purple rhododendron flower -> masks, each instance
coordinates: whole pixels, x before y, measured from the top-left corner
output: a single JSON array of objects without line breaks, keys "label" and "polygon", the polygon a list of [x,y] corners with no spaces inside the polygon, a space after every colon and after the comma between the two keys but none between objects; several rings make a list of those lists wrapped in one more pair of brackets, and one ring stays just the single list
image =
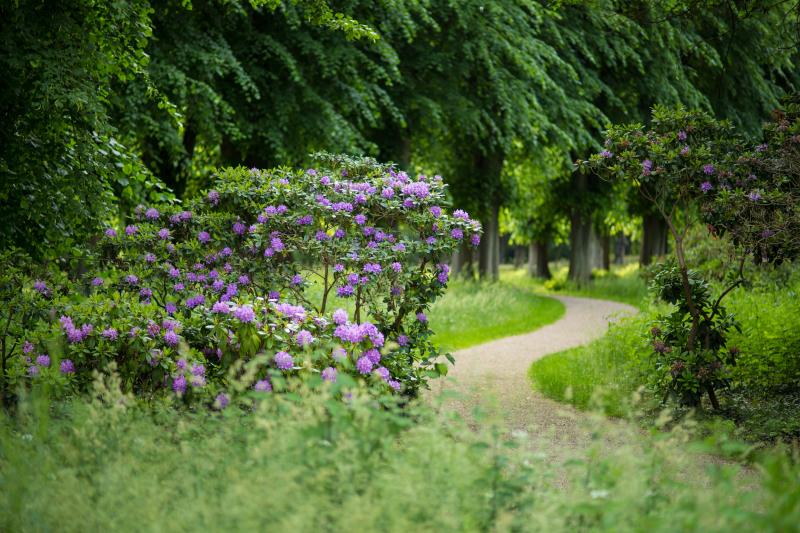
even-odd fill
[{"label": "purple rhododendron flower", "polygon": [[705,193],[706,193],[713,189],[713,185],[709,182],[705,180],[700,186],[701,191]]},{"label": "purple rhododendron flower", "polygon": [[762,198],[761,194],[757,191],[751,191],[748,195],[748,199],[755,202],[761,200]]},{"label": "purple rhododendron flower", "polygon": [[272,392],[272,385],[268,380],[264,379],[265,380],[260,380],[256,382],[254,386],[254,390],[260,392]]},{"label": "purple rhododendron flower", "polygon": [[187,383],[185,377],[181,374],[173,378],[172,386],[173,390],[176,394],[181,395],[186,391]]},{"label": "purple rhododendron flower", "polygon": [[364,375],[371,373],[372,369],[374,365],[370,359],[365,356],[363,356],[357,360],[356,367],[360,374],[366,374]]},{"label": "purple rhododendron flower", "polygon": [[344,309],[340,308],[335,310],[332,316],[334,324],[341,325],[347,323],[348,319],[348,312]]},{"label": "purple rhododendron flower", "polygon": [[715,168],[713,164],[707,164],[703,166],[703,172],[707,175],[713,175],[715,171]]},{"label": "purple rhododendron flower", "polygon": [[101,334],[103,337],[107,339],[112,341],[116,341],[118,337],[118,331],[114,328],[108,328],[104,330],[103,330]]},{"label": "purple rhododendron flower", "polygon": [[238,307],[232,311],[233,316],[238,320],[243,323],[249,323],[255,321],[255,313],[252,307],[248,305]]},{"label": "purple rhododendron flower", "polygon": [[300,330],[296,335],[295,339],[298,345],[302,347],[302,346],[306,346],[310,344],[314,341],[314,337],[309,331],[305,330]]},{"label": "purple rhododendron flower", "polygon": [[463,230],[459,228],[453,228],[450,233],[452,238],[456,240],[461,240],[464,236]]},{"label": "purple rhododendron flower", "polygon": [[194,365],[193,363],[191,370],[191,374],[194,376],[204,376],[206,372],[205,366],[203,364],[195,363]]},{"label": "purple rhododendron flower", "polygon": [[208,192],[207,197],[209,202],[212,206],[216,206],[219,202],[220,198],[220,194],[216,191],[212,190]]},{"label": "purple rhododendron flower", "polygon": [[337,376],[337,372],[336,368],[332,367],[326,367],[321,374],[322,379],[329,382],[336,382]]},{"label": "purple rhododendron flower", "polygon": [[75,367],[73,361],[69,359],[63,359],[60,364],[60,372],[63,374],[75,374]]},{"label": "purple rhododendron flower", "polygon": [[277,368],[283,370],[287,370],[292,369],[294,365],[294,361],[291,355],[284,351],[280,351],[275,354],[274,359],[275,364]]},{"label": "purple rhododendron flower", "polygon": [[238,221],[234,223],[232,227],[232,231],[237,235],[243,235],[246,231],[247,230],[246,226],[242,223]]},{"label": "purple rhododendron flower", "polygon": [[164,333],[164,340],[166,344],[173,347],[178,345],[179,341],[179,337],[177,333],[171,330],[169,330]]},{"label": "purple rhododendron flower", "polygon": [[27,371],[29,376],[34,377],[38,375],[39,373],[39,367],[37,366],[30,366]]},{"label": "purple rhododendron flower", "polygon": [[427,321],[427,317],[424,312],[420,312],[416,314],[416,316],[417,320],[422,323],[426,323]]},{"label": "purple rhododendron flower", "polygon": [[678,132],[677,136],[679,140],[684,141],[685,141],[687,137],[687,133],[684,131],[682,130]]},{"label": "purple rhododendron flower", "polygon": [[360,214],[355,215],[354,220],[358,225],[364,225],[366,222],[366,216],[362,214],[358,213]]},{"label": "purple rhododendron flower", "polygon": [[134,225],[130,225],[126,226],[125,231],[126,235],[131,236],[135,235],[138,231],[138,227]]},{"label": "purple rhododendron flower", "polygon": [[381,360],[381,355],[380,351],[374,348],[372,348],[366,351],[365,351],[363,355],[368,358],[374,364],[378,364]]},{"label": "purple rhododendron flower", "polygon": [[109,228],[105,230],[105,236],[110,238],[114,238],[117,237],[117,233],[115,229],[111,228]]},{"label": "purple rhododendron flower", "polygon": [[398,391],[401,389],[401,385],[399,381],[395,380],[388,380],[388,384],[393,390]]},{"label": "purple rhododendron flower", "polygon": [[44,295],[47,294],[48,290],[47,286],[45,282],[41,280],[35,280],[33,286],[34,290]]},{"label": "purple rhododendron flower", "polygon": [[29,341],[24,341],[22,349],[24,354],[29,354],[34,350],[35,346]]},{"label": "purple rhododendron flower", "polygon": [[36,364],[42,367],[49,367],[51,362],[51,360],[49,356],[45,354],[42,354],[36,357]]},{"label": "purple rhododendron flower", "polygon": [[211,238],[209,233],[205,231],[200,231],[202,232],[199,232],[197,237],[199,242],[205,244],[209,242],[210,242]]},{"label": "purple rhododendron flower", "polygon": [[473,246],[479,246],[481,238],[479,234],[475,233],[471,237],[470,241]]},{"label": "purple rhododendron flower", "polygon": [[226,408],[229,404],[230,400],[228,396],[224,393],[219,393],[215,400],[215,405],[218,409],[222,410]]},{"label": "purple rhododendron flower", "polygon": [[305,215],[297,219],[296,223],[299,225],[309,225],[313,223],[313,217],[310,215]]},{"label": "purple rhododendron flower", "polygon": [[388,381],[391,377],[390,371],[385,367],[381,366],[375,371],[384,381]]},{"label": "purple rhododendron flower", "polygon": [[403,334],[402,334],[398,336],[397,341],[400,346],[407,346],[409,343],[409,337]]},{"label": "purple rhododendron flower", "polygon": [[684,156],[688,154],[690,151],[690,147],[687,145],[685,145],[680,151],[680,155]]},{"label": "purple rhododendron flower", "polygon": [[606,159],[613,157],[613,153],[607,150],[602,150],[599,155],[603,158],[607,158]]},{"label": "purple rhododendron flower", "polygon": [[149,208],[145,213],[145,217],[149,220],[156,220],[159,218],[160,214],[158,210],[154,208]]}]

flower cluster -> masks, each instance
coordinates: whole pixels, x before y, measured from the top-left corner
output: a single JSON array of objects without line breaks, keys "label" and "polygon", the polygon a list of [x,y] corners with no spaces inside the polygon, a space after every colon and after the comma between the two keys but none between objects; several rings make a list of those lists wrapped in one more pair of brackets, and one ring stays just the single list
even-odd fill
[{"label": "flower cluster", "polygon": [[[431,376],[445,371],[433,361],[440,355],[432,343],[424,310],[444,290],[450,267],[440,262],[465,237],[478,244],[482,228],[463,211],[446,212],[445,186],[440,177],[412,176],[372,161],[323,156],[321,167],[303,171],[230,169],[222,171],[212,190],[180,207],[139,208],[122,232],[109,227],[100,239],[95,270],[89,273],[85,285],[91,296],[82,302],[65,306],[58,328],[64,343],[59,373],[75,386],[86,387],[92,370],[114,360],[133,388],[144,393],[170,392],[186,400],[198,397],[223,408],[231,398],[224,385],[230,372],[243,364],[253,366],[252,392],[260,394],[278,389],[276,381],[292,375],[318,375],[325,381],[337,383],[343,373],[410,395]],[[41,326],[42,335],[29,334],[31,344],[40,350],[50,330]],[[22,361],[18,374],[43,366]],[[43,281],[34,288],[45,299],[49,290]]]}]

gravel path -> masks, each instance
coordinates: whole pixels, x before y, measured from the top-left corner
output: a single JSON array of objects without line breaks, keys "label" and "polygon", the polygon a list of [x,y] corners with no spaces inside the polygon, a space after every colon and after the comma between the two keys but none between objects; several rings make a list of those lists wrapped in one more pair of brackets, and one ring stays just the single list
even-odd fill
[{"label": "gravel path", "polygon": [[572,449],[588,445],[592,438],[592,431],[584,424],[592,415],[576,410],[570,406],[548,399],[533,391],[527,372],[532,362],[549,354],[585,344],[603,335],[611,320],[638,312],[634,307],[616,302],[576,297],[556,296],[565,306],[565,314],[561,320],[530,333],[503,338],[453,353],[456,361],[446,379],[433,384],[433,396],[449,390],[460,393],[444,400],[444,407],[458,410],[467,420],[474,424],[475,409],[501,416],[505,421],[509,430],[522,430],[546,439],[551,450]]}]

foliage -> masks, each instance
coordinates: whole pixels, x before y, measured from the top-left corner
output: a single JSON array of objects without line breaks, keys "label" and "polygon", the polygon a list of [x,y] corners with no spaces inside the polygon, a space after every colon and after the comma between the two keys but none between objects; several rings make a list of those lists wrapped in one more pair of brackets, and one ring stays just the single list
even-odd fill
[{"label": "foliage", "polygon": [[[777,123],[765,128],[766,143],[754,145],[737,136],[729,123],[717,121],[706,113],[656,107],[653,111],[652,129],[646,131],[638,124],[609,128],[606,149],[583,164],[607,178],[632,184],[663,217],[674,239],[677,266],[663,268],[655,280],[655,289],[661,298],[678,306],[663,322],[666,337],[655,335],[654,348],[664,359],[656,379],[664,389],[677,395],[686,405],[698,405],[703,391],[707,392],[714,408],[719,408],[715,390],[726,383],[727,365],[735,364],[734,354],[724,349],[726,332],[734,325],[720,303],[729,292],[744,282],[743,265],[748,255],[763,263],[779,263],[800,253],[797,237],[800,221],[797,196],[800,185],[793,163],[800,137],[791,133],[800,128],[800,119],[791,115],[794,105],[789,103],[789,117],[782,113],[777,114]],[[696,211],[711,233],[728,236],[740,258],[738,269],[730,274],[729,283],[714,301],[698,272],[690,270],[686,260],[684,240],[692,226]]]},{"label": "foliage", "polygon": [[[120,393],[113,378],[103,378],[94,388],[93,401],[72,402],[52,413],[40,394],[23,403],[16,418],[0,415],[0,528],[7,530],[58,529],[64,531],[109,530],[259,529],[268,523],[271,530],[450,531],[520,530],[574,531],[576,527],[596,531],[640,530],[670,531],[675,529],[713,531],[748,530],[787,531],[797,523],[800,504],[798,465],[786,456],[774,455],[760,463],[763,474],[749,474],[745,488],[735,480],[745,474],[733,466],[716,466],[706,475],[693,454],[681,449],[687,434],[683,427],[659,439],[645,439],[638,433],[611,433],[623,446],[607,447],[602,439],[563,462],[552,459],[538,439],[517,432],[511,437],[500,427],[475,430],[457,419],[421,406],[399,410],[385,399],[380,402],[356,389],[348,402],[342,402],[323,387],[317,392],[297,388],[297,394],[269,396],[249,413],[228,409],[224,413],[190,412],[143,408]],[[609,435],[609,427],[598,425],[595,433]]]},{"label": "foliage", "polygon": [[[480,226],[461,210],[447,215],[440,206],[446,190],[439,176],[413,179],[373,160],[351,159],[321,154],[323,168],[300,171],[282,168],[269,171],[234,169],[222,171],[213,190],[181,209],[138,208],[135,220],[119,231],[109,227],[99,243],[97,268],[75,281],[89,296],[84,299],[72,294],[69,302],[52,299],[53,294],[67,292],[69,288],[39,281],[37,306],[51,306],[48,319],[28,321],[24,339],[17,326],[8,376],[12,382],[43,381],[74,390],[86,390],[92,371],[116,362],[127,390],[146,395],[172,388],[179,396],[209,400],[224,391],[232,378],[245,371],[258,391],[279,387],[284,374],[314,373],[334,382],[339,372],[372,378],[413,395],[429,376],[446,373],[446,365],[434,361],[440,353],[431,342],[425,310],[443,291],[450,269],[436,261],[462,239],[478,243]],[[355,299],[352,323],[344,309],[332,313],[327,303],[333,293]],[[313,276],[323,285],[319,300],[311,303],[305,290]]]}]

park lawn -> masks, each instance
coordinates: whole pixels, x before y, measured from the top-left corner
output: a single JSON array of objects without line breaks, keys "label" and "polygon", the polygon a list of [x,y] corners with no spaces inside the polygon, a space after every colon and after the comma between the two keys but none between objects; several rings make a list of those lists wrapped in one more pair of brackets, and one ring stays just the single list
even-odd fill
[{"label": "park lawn", "polygon": [[429,318],[432,329],[435,333],[434,340],[444,351],[457,350],[507,336],[530,332],[561,319],[565,307],[558,301],[542,294],[539,282],[528,277],[523,269],[514,270],[503,268],[498,282],[479,282],[456,280],[450,283],[444,296],[431,307]]},{"label": "park lawn", "polygon": [[552,279],[541,283],[541,289],[547,293],[560,294],[610,300],[628,304],[641,309],[646,308],[649,302],[647,287],[640,274],[639,264],[635,259],[622,265],[611,265],[610,271],[598,270],[593,271],[593,278],[589,284],[580,286],[568,280],[568,264],[562,260],[551,264]]}]

